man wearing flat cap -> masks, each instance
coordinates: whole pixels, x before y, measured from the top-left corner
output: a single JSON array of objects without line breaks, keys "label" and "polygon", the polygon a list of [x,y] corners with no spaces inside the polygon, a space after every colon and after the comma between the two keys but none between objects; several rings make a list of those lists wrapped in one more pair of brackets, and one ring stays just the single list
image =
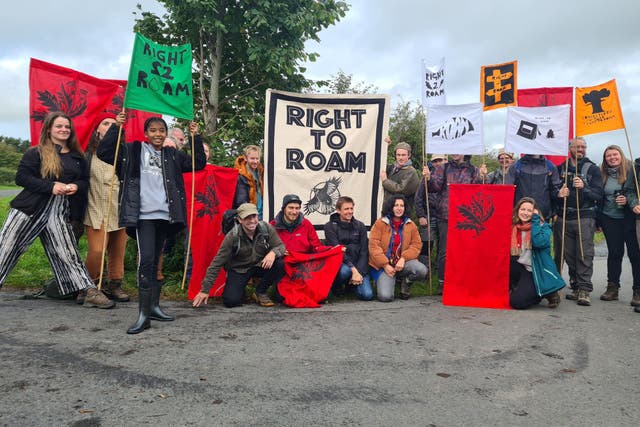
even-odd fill
[{"label": "man wearing flat cap", "polygon": [[198,307],[203,303],[207,303],[210,289],[220,273],[220,269],[224,267],[227,274],[225,286],[222,297],[225,307],[233,307],[241,305],[247,283],[251,278],[256,276],[260,277],[260,281],[257,285],[253,297],[261,306],[270,307],[274,305],[267,293],[270,286],[278,283],[284,274],[284,264],[282,258],[285,252],[285,247],[274,228],[267,223],[258,220],[258,211],[255,205],[251,203],[243,203],[237,209],[237,218],[238,224],[226,234],[216,255],[208,268],[200,291],[193,300],[193,306]]},{"label": "man wearing flat cap", "polygon": [[[395,157],[395,162],[387,166],[386,170],[381,171],[380,176],[381,183],[384,191],[384,204],[393,194],[401,194],[405,196],[407,203],[407,212],[413,211],[415,193],[420,183],[420,179],[411,161],[412,149],[409,143],[404,142],[400,142],[395,145],[394,151]],[[389,138],[386,142],[390,143]]]}]

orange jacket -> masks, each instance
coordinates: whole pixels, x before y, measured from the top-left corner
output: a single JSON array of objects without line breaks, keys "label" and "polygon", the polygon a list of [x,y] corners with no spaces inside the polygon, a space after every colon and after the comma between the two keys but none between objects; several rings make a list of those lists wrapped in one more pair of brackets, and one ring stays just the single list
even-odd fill
[{"label": "orange jacket", "polygon": [[[257,184],[252,173],[246,163],[246,158],[243,156],[239,156],[235,161],[234,168],[238,170],[241,177],[244,177],[244,181],[240,176],[238,179],[238,185],[242,184],[248,187],[247,189],[239,188],[235,191],[241,194],[236,194],[234,205],[236,208],[239,204],[247,202],[257,204],[257,195],[256,191],[258,185],[260,194],[263,194],[263,167],[260,163],[258,166],[258,173],[259,181]],[[246,196],[245,190],[248,190],[248,200],[245,200]]]},{"label": "orange jacket", "polygon": [[[369,241],[369,265],[376,269],[382,269],[389,261],[387,253],[392,234],[392,228],[389,218],[386,216],[377,220],[374,224],[370,232]],[[415,224],[410,218],[406,218],[402,227],[401,250],[400,256],[407,261],[417,259],[422,247],[422,243],[419,232]]]}]

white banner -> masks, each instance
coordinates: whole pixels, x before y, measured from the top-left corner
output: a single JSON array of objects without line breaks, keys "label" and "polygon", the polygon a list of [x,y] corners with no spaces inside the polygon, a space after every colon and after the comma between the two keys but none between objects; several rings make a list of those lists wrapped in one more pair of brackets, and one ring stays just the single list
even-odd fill
[{"label": "white banner", "polygon": [[457,105],[432,105],[427,108],[426,146],[425,151],[429,153],[472,154],[483,154],[484,150],[483,139],[483,111],[481,102]]},{"label": "white banner", "polygon": [[425,108],[430,105],[441,105],[446,104],[445,81],[445,58],[442,57],[439,65],[427,66],[423,59],[422,61],[422,72],[421,76],[422,84],[422,95],[423,105]]},{"label": "white banner", "polygon": [[268,90],[266,96],[264,159],[265,173],[264,217],[270,220],[279,212],[284,194],[296,194],[302,199],[302,213],[320,230],[335,210],[336,200],[341,196],[349,196],[355,200],[355,217],[369,228],[380,214],[383,195],[378,173],[386,168],[387,146],[383,139],[388,133],[389,99],[387,95],[330,95],[302,94]]},{"label": "white banner", "polygon": [[570,109],[570,105],[565,104],[556,106],[538,107],[507,107],[507,121],[505,141],[505,151],[518,153],[529,154],[551,155],[566,156],[568,151]]}]

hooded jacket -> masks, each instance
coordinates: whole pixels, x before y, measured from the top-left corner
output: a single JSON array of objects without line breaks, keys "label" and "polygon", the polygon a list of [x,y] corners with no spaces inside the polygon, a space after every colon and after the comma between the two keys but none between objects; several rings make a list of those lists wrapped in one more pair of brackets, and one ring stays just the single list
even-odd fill
[{"label": "hooded jacket", "polygon": [[428,182],[428,187],[430,192],[435,193],[436,208],[435,209],[436,218],[444,221],[448,221],[449,203],[449,184],[476,184],[481,182],[478,169],[470,163],[469,156],[465,156],[462,162],[451,161],[435,168]]},{"label": "hooded jacket", "polygon": [[[140,169],[142,142],[135,141],[131,143],[122,144],[119,150],[116,170],[120,181],[119,210],[119,225],[122,227],[137,228],[140,206]],[[169,208],[169,223],[181,228],[187,224],[186,205],[186,198],[182,173],[192,171],[191,156],[172,147],[162,147],[161,152],[162,172],[165,191]],[[97,151],[98,158],[107,163],[114,164],[115,160],[115,151],[118,134],[118,126],[113,124],[106,133],[99,145]],[[207,165],[201,137],[196,134],[194,141],[195,170],[201,170]]]}]

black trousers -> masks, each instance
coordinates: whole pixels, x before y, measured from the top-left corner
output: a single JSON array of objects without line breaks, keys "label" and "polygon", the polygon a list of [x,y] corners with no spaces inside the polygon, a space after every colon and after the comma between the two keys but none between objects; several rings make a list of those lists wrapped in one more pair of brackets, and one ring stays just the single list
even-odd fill
[{"label": "black trousers", "polygon": [[152,220],[139,220],[136,232],[139,258],[138,263],[138,287],[148,290],[157,279],[157,269],[160,256],[162,252],[164,243],[171,229],[169,222],[165,220],[154,219]]},{"label": "black trousers", "polygon": [[260,267],[254,267],[244,273],[240,273],[231,269],[227,272],[227,276],[222,298],[225,307],[234,307],[242,305],[242,299],[248,282],[253,276],[262,278],[256,287],[256,294],[262,294],[266,293],[271,285],[276,285],[285,274],[284,266],[284,262],[282,258],[277,258],[270,269],[264,269]]},{"label": "black trousers", "polygon": [[539,304],[542,298],[536,294],[537,293],[534,282],[532,272],[527,271],[523,265],[517,262],[519,257],[515,256],[511,256],[510,269],[510,304],[513,309],[525,309],[533,305]]},{"label": "black trousers", "polygon": [[640,290],[640,250],[635,232],[635,219],[629,214],[625,212],[625,217],[621,219],[617,219],[602,215],[602,228],[606,241],[608,250],[607,265],[607,281],[620,285],[620,279],[625,246],[626,244],[627,254],[632,267],[633,285],[633,290]]}]

